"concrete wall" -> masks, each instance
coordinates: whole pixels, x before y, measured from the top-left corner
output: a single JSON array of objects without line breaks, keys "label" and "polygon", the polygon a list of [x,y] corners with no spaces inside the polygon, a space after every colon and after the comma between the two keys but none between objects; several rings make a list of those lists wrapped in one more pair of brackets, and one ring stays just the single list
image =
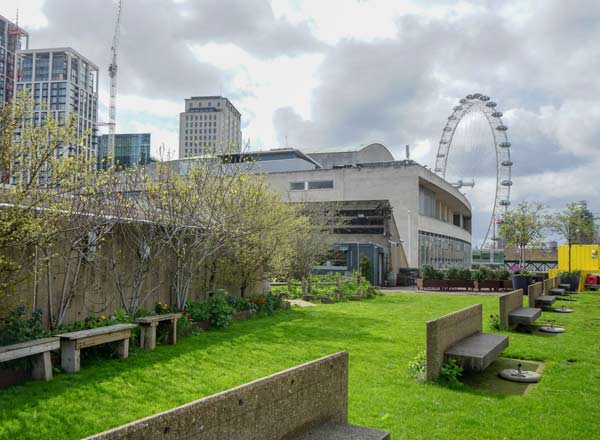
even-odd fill
[{"label": "concrete wall", "polygon": [[[90,316],[111,315],[115,310],[123,307],[121,299],[116,288],[112,260],[113,251],[117,256],[117,270],[121,273],[128,273],[131,277],[135,267],[136,257],[123,235],[122,226],[117,225],[98,247],[93,260],[82,264],[81,274],[77,283],[64,323],[68,324]],[[64,260],[53,258],[51,287],[49,295],[47,272],[44,263],[39,259],[37,267],[34,258],[26,264],[25,268],[29,273],[26,279],[18,285],[14,294],[0,301],[0,318],[6,316],[20,304],[26,305],[26,310],[41,309],[47,324],[49,305],[48,297],[51,297],[54,313],[56,313],[65,272]],[[165,250],[154,259],[145,278],[142,290],[144,296],[153,291],[141,308],[152,310],[158,301],[172,305],[176,304],[176,298],[171,286],[171,278],[174,271],[174,258]],[[209,289],[208,274],[200,270],[191,287],[189,300],[204,300]],[[215,287],[223,288],[234,294],[239,294],[239,287],[234,283],[236,278],[222,272],[216,274],[214,281]],[[248,290],[248,295],[262,290],[262,284],[258,282]],[[65,251],[59,247],[54,251]]]},{"label": "concrete wall", "polygon": [[510,313],[519,308],[523,308],[523,293],[522,289],[518,289],[505,294],[499,297],[499,317],[501,325],[505,328],[509,328],[509,317]]},{"label": "concrete wall", "polygon": [[340,352],[275,374],[249,383],[131,423],[90,437],[96,440],[122,439],[135,440],[181,439],[214,440],[254,440],[287,439],[328,421],[345,424],[348,416],[348,353]]},{"label": "concrete wall", "polygon": [[427,338],[426,341],[426,376],[428,381],[434,381],[438,379],[444,360],[444,354],[446,350],[459,341],[474,334],[482,332],[482,315],[483,307],[480,303],[427,322],[426,327]]},{"label": "concrete wall", "polygon": [[544,282],[538,282],[528,286],[528,303],[530,308],[534,308],[536,307],[535,302],[538,297],[543,295],[544,286]]}]

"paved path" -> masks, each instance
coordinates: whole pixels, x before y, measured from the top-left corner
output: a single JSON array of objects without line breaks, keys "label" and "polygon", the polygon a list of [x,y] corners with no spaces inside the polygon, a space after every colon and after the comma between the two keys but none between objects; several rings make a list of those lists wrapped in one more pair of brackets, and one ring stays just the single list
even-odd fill
[{"label": "paved path", "polygon": [[289,304],[293,306],[304,307],[312,307],[316,306],[316,304],[306,301],[299,299],[294,299],[290,300],[286,300]]}]

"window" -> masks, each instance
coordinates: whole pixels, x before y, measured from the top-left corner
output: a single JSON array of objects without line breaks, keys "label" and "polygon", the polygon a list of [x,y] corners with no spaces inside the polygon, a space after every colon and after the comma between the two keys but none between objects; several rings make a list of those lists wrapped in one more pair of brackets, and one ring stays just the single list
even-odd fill
[{"label": "window", "polygon": [[456,226],[460,227],[461,225],[461,217],[460,212],[454,212],[453,215],[453,224]]},{"label": "window", "polygon": [[304,190],[305,188],[305,182],[290,182],[290,190]]},{"label": "window", "polygon": [[309,190],[318,189],[331,189],[334,187],[333,182],[332,180],[328,180],[324,181],[314,181],[308,182],[308,188]]}]

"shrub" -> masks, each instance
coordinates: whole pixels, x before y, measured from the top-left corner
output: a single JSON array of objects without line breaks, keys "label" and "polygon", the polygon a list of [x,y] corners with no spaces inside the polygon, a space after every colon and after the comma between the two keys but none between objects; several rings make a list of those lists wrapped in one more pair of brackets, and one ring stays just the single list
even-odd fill
[{"label": "shrub", "polygon": [[371,279],[371,272],[372,272],[369,258],[363,255],[360,259],[360,272],[362,276],[363,277],[369,280]]},{"label": "shrub", "polygon": [[460,379],[464,370],[457,362],[455,359],[449,359],[449,361],[444,363],[442,366],[439,378],[439,383],[452,387],[456,387],[463,385]]},{"label": "shrub", "polygon": [[499,269],[498,278],[500,280],[509,280],[511,277],[511,272],[505,269],[501,269],[500,271]]},{"label": "shrub", "polygon": [[424,350],[418,354],[413,360],[408,363],[408,369],[409,375],[419,382],[425,381],[426,375],[426,353]]},{"label": "shrub", "polygon": [[491,314],[489,318],[489,325],[490,329],[495,330],[503,330],[503,326],[501,324],[500,320],[499,315],[495,315]]},{"label": "shrub", "polygon": [[30,340],[42,338],[48,336],[48,332],[43,331],[42,314],[41,310],[36,310],[32,313],[31,317],[27,319],[24,305],[21,305],[11,313],[8,318],[0,327],[0,345],[9,345]]},{"label": "shrub", "polygon": [[458,267],[451,267],[446,270],[445,277],[447,279],[460,279],[460,272]]},{"label": "shrub", "polygon": [[462,279],[467,280],[471,280],[471,272],[469,269],[460,267],[458,270],[459,274],[459,278]]},{"label": "shrub", "polygon": [[441,271],[439,271],[434,268],[430,265],[423,265],[420,272],[421,278],[426,279],[443,279],[445,274]]},{"label": "shrub", "polygon": [[486,279],[486,271],[485,271],[481,268],[480,268],[472,272],[472,279],[478,282],[480,282]]}]

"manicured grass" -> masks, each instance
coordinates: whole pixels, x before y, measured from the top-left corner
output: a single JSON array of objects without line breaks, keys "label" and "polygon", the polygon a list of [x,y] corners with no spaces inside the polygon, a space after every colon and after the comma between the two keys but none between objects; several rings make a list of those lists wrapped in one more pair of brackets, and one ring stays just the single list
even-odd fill
[{"label": "manicured grass", "polygon": [[525,439],[600,438],[600,293],[587,293],[579,296],[579,302],[567,304],[576,310],[570,315],[544,313],[543,319],[554,319],[568,329],[567,333],[555,337],[510,333],[510,344],[505,356],[545,361],[544,379],[525,396],[509,396],[416,383],[409,376],[406,366],[424,348],[425,321],[476,303],[484,303],[484,327],[489,315],[498,313],[498,298],[482,297],[391,294],[368,301],[343,303],[286,311],[269,318],[260,318],[234,323],[231,328],[182,338],[176,346],[160,346],[153,353],[137,350],[126,360],[104,360],[83,364],[80,374],[57,374],[50,383],[32,382],[0,392],[0,438],[80,438],[199,398],[337,351],[346,350],[350,353],[350,422],[390,430],[392,438]]}]

